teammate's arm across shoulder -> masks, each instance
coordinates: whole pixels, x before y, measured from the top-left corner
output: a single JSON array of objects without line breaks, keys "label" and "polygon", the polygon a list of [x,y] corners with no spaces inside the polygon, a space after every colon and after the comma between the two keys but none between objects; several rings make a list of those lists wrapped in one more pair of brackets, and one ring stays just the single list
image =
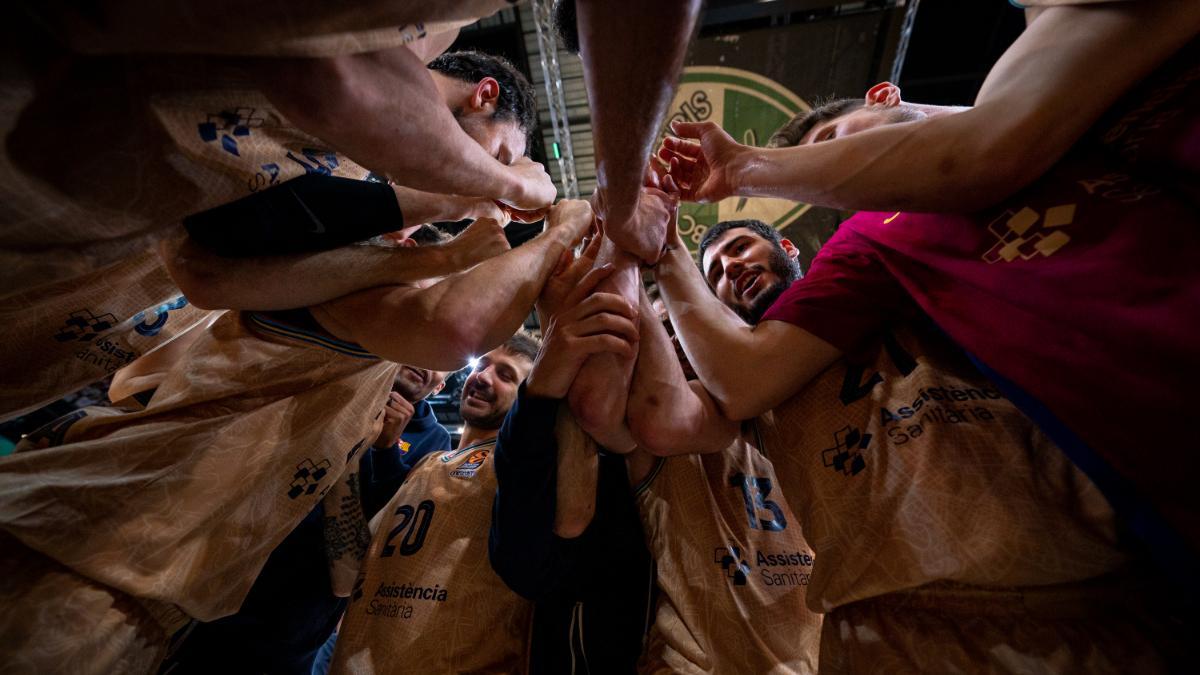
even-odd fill
[{"label": "teammate's arm across shoulder", "polygon": [[676,233],[674,242],[655,269],[655,275],[674,326],[688,358],[704,387],[727,418],[738,421],[755,417],[787,399],[841,355],[838,349],[801,328],[779,321],[766,321],[752,327],[720,302],[710,290],[691,256]]},{"label": "teammate's arm across shoulder", "polygon": [[[513,250],[480,263],[469,270],[451,275],[426,288],[392,287],[368,289],[311,308],[315,318],[336,337],[354,341],[381,358],[433,370],[456,370],[473,357],[496,347],[520,327],[561,254],[581,238],[592,222],[592,212],[586,202],[565,200],[552,209],[546,219],[547,229],[540,235]],[[498,221],[482,218],[469,227],[501,229]]]}]

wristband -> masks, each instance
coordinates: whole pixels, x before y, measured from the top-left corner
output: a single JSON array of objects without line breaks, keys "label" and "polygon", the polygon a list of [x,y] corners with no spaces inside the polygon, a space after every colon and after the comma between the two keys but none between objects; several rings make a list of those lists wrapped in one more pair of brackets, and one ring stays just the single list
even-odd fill
[{"label": "wristband", "polygon": [[403,216],[393,190],[388,184],[317,174],[308,174],[243,198],[184,218],[182,223],[194,241],[219,255],[227,257],[246,257],[318,252],[340,247],[403,228]]}]

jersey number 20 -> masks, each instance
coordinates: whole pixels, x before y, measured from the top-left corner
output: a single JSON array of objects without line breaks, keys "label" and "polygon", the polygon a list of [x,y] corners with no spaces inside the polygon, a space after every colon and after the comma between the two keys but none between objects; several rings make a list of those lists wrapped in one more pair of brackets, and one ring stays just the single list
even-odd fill
[{"label": "jersey number 20", "polygon": [[399,521],[389,534],[379,557],[391,557],[396,553],[397,547],[393,542],[399,535],[404,534],[399,546],[399,553],[406,556],[416,554],[422,547],[434,513],[435,505],[431,500],[423,500],[415,508],[411,505],[401,505],[394,511]]}]

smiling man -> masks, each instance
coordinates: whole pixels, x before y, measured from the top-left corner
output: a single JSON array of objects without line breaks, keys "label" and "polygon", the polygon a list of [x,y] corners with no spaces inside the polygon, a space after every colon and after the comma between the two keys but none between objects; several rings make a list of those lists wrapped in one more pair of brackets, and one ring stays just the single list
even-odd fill
[{"label": "smiling man", "polygon": [[533,605],[507,588],[488,562],[488,535],[496,483],[491,455],[500,427],[535,359],[540,345],[538,339],[521,332],[480,358],[463,389],[459,410],[466,424],[458,450],[429,455],[412,470],[396,495],[372,523],[374,536],[343,623],[334,658],[334,671],[348,673],[478,672],[519,672],[524,666]]}]

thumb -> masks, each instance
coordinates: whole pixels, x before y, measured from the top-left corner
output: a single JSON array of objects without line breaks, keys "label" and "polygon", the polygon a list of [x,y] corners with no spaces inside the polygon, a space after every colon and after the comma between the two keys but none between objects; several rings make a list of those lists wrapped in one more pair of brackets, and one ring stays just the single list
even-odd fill
[{"label": "thumb", "polygon": [[688,122],[674,121],[671,125],[672,130],[675,135],[682,138],[691,138],[696,139],[715,128],[719,128],[715,122],[709,121],[692,123]]}]

